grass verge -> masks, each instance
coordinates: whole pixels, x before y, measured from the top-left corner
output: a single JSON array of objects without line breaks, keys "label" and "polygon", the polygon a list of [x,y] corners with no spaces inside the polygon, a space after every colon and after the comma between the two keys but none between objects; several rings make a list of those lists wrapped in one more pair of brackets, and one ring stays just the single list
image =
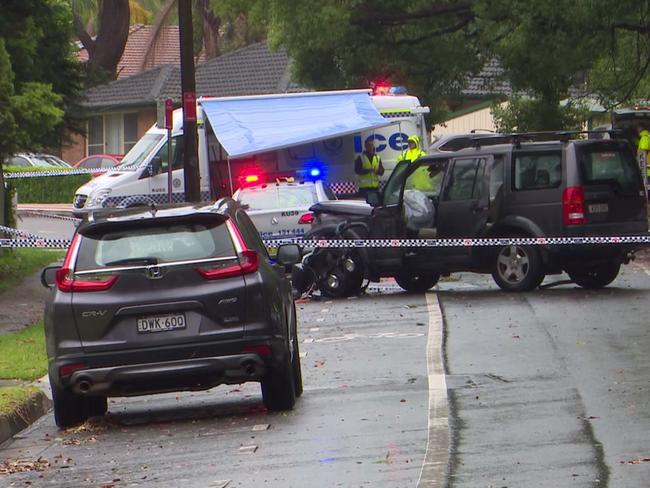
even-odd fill
[{"label": "grass verge", "polygon": [[21,406],[25,405],[29,399],[38,393],[39,389],[33,386],[13,386],[9,387],[0,388],[0,416],[4,415],[8,415],[17,410],[20,410]]},{"label": "grass verge", "polygon": [[0,291],[11,288],[22,282],[25,277],[54,262],[64,257],[65,251],[61,250],[18,248],[19,249],[0,250]]},{"label": "grass verge", "polygon": [[0,335],[0,379],[10,379],[32,381],[44,376],[47,372],[47,358],[45,348],[44,330],[42,320],[38,323],[18,332],[4,335]]}]

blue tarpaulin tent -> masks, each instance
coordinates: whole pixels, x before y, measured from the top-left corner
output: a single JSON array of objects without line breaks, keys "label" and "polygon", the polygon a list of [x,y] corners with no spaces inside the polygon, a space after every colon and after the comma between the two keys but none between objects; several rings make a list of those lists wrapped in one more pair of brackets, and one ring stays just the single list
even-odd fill
[{"label": "blue tarpaulin tent", "polygon": [[369,90],[350,90],[342,91],[218,98],[205,98],[199,100],[218,140],[231,159],[347,135],[389,125],[392,123],[381,116],[372,102]]}]

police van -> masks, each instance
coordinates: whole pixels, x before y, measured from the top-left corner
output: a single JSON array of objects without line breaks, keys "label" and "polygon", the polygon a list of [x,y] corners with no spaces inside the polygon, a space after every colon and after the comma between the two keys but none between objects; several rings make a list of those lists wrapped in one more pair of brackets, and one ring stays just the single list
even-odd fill
[{"label": "police van", "polygon": [[[198,100],[196,108],[201,199],[210,200],[232,195],[249,174],[258,175],[268,181],[278,177],[310,178],[323,180],[335,194],[344,196],[356,193],[357,189],[354,161],[363,150],[365,140],[372,139],[386,169],[383,179],[387,179],[406,145],[407,137],[417,134],[425,147],[427,138],[424,116],[430,109],[421,105],[418,99],[399,90],[377,95],[365,90],[343,90],[335,92],[321,92],[243,97],[203,98]],[[113,170],[92,180],[78,189],[73,200],[73,211],[78,217],[99,208],[126,207],[167,203],[169,185],[173,202],[184,201],[184,189],[182,108],[174,111],[171,145],[171,186],[168,179],[169,153],[166,129],[153,125]],[[288,102],[292,104],[293,115],[283,116],[282,106]],[[312,132],[301,133],[302,125],[308,126],[310,115],[313,122]],[[246,126],[245,116],[251,116],[256,125]],[[231,143],[248,145],[246,149],[233,149]],[[244,107],[242,116],[231,107]],[[256,137],[262,141],[256,145],[249,144]],[[281,108],[276,111],[268,105],[272,103]]]}]

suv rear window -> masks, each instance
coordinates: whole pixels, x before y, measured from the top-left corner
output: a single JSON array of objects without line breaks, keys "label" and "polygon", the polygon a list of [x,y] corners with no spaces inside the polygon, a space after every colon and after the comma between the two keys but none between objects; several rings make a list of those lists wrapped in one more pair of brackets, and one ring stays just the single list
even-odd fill
[{"label": "suv rear window", "polygon": [[139,222],[129,222],[129,224],[138,223],[138,226],[130,225],[126,227],[107,226],[84,234],[77,261],[76,270],[80,271],[110,266],[152,264],[219,257],[234,257],[236,253],[226,226],[219,222],[193,223],[178,223],[146,225]]},{"label": "suv rear window", "polygon": [[267,187],[262,189],[243,190],[240,194],[239,200],[242,205],[248,205],[248,210],[260,210],[281,209],[291,207],[298,207],[302,206],[309,207],[317,201],[313,186],[299,187],[280,187],[273,185]]},{"label": "suv rear window", "polygon": [[586,147],[580,149],[579,165],[582,179],[584,184],[608,184],[617,186],[621,189],[631,191],[637,190],[640,186],[638,167],[634,158],[631,152],[620,148],[612,148]]}]

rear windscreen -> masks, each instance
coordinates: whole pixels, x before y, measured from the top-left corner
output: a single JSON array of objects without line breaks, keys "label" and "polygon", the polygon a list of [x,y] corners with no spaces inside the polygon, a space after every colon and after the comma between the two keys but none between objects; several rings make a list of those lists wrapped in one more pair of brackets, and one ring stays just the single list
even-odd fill
[{"label": "rear windscreen", "polygon": [[309,207],[317,201],[313,187],[278,187],[270,186],[263,189],[255,189],[248,191],[242,191],[238,200],[244,205],[248,205],[248,210],[260,210],[283,209],[291,207]]},{"label": "rear windscreen", "polygon": [[581,148],[579,160],[581,176],[584,184],[609,184],[628,191],[634,191],[640,189],[640,177],[638,167],[635,159],[631,152],[622,147],[614,148],[608,148],[589,147],[585,148]]},{"label": "rear windscreen", "polygon": [[103,231],[85,233],[82,240],[76,266],[77,271],[115,266],[156,264],[180,261],[235,256],[235,250],[226,227],[223,223],[177,223],[168,225],[130,226],[124,229],[108,228]]}]

